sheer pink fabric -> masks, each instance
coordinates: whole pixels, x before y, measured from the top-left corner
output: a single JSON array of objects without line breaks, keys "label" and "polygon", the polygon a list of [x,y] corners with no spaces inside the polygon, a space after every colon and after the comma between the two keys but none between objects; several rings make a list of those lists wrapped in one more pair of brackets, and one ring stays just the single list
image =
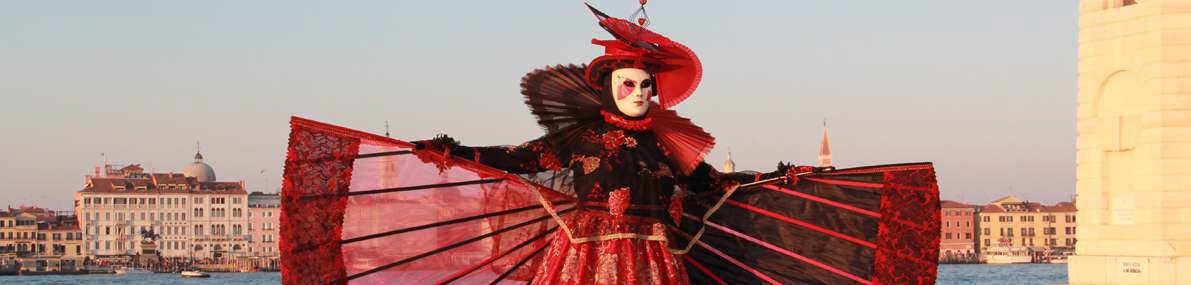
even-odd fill
[{"label": "sheer pink fabric", "polygon": [[[522,284],[532,277],[557,223],[542,208],[537,191],[550,191],[514,176],[463,160],[453,162],[441,172],[436,164],[424,162],[411,153],[380,156],[355,158],[351,163],[349,184],[346,192],[302,193],[293,184],[283,189],[283,196],[295,202],[282,205],[288,221],[283,221],[283,236],[283,240],[319,240],[323,243],[311,258],[339,256],[338,262],[323,264],[314,260],[293,264],[283,271],[286,284],[432,284],[452,280],[454,284],[488,283],[504,274],[502,284]],[[409,143],[295,118],[295,129],[349,143],[356,151],[353,156],[412,150]],[[319,172],[319,165],[344,164],[344,159],[321,159],[291,145],[291,153],[287,161],[287,180],[300,178],[289,176],[292,168]],[[559,211],[568,208],[565,196],[555,193],[544,193],[561,204]],[[283,250],[283,259],[302,257],[298,246],[289,251]],[[295,217],[315,214],[326,217],[324,221],[303,221]],[[335,217],[336,209],[309,207],[326,207],[327,203],[342,205],[341,217]],[[443,187],[445,183],[470,182],[487,182]],[[303,224],[314,224],[304,232],[294,232]],[[346,241],[337,245],[326,241]],[[316,199],[302,197],[324,195]],[[327,188],[306,186],[311,189]],[[332,272],[341,267],[342,272]]]}]

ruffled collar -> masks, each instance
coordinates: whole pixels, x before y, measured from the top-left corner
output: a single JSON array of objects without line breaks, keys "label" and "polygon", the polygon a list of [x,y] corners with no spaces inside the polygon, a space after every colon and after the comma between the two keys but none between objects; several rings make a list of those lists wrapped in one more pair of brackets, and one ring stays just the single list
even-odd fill
[{"label": "ruffled collar", "polygon": [[613,113],[602,110],[600,112],[604,119],[604,121],[615,126],[625,129],[637,131],[642,131],[649,130],[652,126],[652,117],[647,115],[644,119],[636,120],[630,120]]}]

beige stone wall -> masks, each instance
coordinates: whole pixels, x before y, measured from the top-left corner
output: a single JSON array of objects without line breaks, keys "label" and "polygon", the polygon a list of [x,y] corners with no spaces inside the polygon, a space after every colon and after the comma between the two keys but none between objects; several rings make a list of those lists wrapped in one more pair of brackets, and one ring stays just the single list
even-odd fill
[{"label": "beige stone wall", "polygon": [[1121,1],[1082,0],[1080,4],[1079,65],[1077,124],[1077,184],[1079,223],[1077,255],[1069,265],[1069,281],[1074,284],[1191,284],[1191,193],[1191,0],[1137,0],[1137,4],[1124,6]]}]

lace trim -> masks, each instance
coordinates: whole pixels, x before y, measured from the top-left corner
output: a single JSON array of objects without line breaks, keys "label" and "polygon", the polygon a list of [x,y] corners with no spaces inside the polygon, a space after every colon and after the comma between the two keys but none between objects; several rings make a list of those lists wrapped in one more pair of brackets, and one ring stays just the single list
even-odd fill
[{"label": "lace trim", "polygon": [[652,117],[647,117],[641,120],[630,120],[623,118],[618,115],[602,110],[601,111],[605,121],[620,128],[637,131],[644,131],[650,129],[652,122]]}]

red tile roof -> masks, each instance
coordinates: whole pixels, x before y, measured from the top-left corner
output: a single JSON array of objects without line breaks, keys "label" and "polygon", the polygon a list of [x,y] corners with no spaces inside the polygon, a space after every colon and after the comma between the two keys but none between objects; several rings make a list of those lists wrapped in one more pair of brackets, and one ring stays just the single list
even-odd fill
[{"label": "red tile roof", "polygon": [[109,193],[142,194],[185,193],[232,194],[247,194],[239,182],[198,182],[195,178],[187,177],[177,173],[154,173],[145,178],[121,178],[115,177],[91,178],[89,183],[79,192],[86,193]]},{"label": "red tile roof", "polygon": [[981,211],[984,212],[1006,212],[1004,209],[998,206],[989,204],[991,205],[986,205],[982,206]]},{"label": "red tile roof", "polygon": [[974,208],[977,206],[973,205],[965,204],[964,203],[948,200],[943,200],[941,203],[941,207],[944,208]]},{"label": "red tile roof", "polygon": [[1059,202],[1052,206],[1044,206],[1042,210],[1044,212],[1076,212],[1077,209],[1074,203],[1068,202]]}]

